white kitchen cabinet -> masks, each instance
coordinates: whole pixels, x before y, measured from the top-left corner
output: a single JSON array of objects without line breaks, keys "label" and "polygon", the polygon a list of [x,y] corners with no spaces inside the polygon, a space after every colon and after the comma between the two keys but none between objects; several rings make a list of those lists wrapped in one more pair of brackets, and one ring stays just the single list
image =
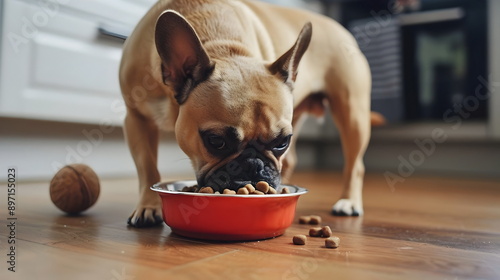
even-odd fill
[{"label": "white kitchen cabinet", "polygon": [[118,82],[118,71],[123,41],[102,34],[116,32],[126,36],[147,10],[156,1],[150,0],[88,0],[84,1],[70,0],[52,0],[34,1],[4,0],[1,8],[0,91],[0,116],[9,117],[99,124],[103,123],[121,125],[124,114],[124,110]]}]

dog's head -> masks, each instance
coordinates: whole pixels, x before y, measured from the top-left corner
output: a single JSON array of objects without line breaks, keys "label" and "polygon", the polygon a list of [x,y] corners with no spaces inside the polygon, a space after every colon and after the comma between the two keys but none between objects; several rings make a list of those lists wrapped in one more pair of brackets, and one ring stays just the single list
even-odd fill
[{"label": "dog's head", "polygon": [[221,190],[225,188],[236,189],[248,183],[265,181],[276,187],[280,184],[280,174],[283,158],[291,141],[292,133],[293,100],[292,91],[299,62],[310,42],[312,30],[310,23],[306,24],[300,33],[296,42],[290,49],[274,62],[265,62],[243,55],[235,48],[232,55],[217,56],[217,49],[211,50],[202,44],[194,29],[181,15],[172,11],[166,11],[158,18],[155,35],[156,46],[162,61],[162,75],[164,83],[175,92],[175,98],[179,104],[179,112],[175,127],[176,138],[181,148],[190,158],[196,173],[199,185]]}]

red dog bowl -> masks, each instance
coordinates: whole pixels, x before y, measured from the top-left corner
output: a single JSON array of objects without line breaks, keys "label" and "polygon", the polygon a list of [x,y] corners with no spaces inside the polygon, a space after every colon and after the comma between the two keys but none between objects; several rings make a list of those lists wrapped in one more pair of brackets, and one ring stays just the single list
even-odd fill
[{"label": "red dog bowl", "polygon": [[290,190],[290,194],[242,195],[210,194],[203,193],[181,192],[182,187],[195,185],[197,181],[178,181],[172,182],[155,184],[151,189],[158,192],[162,200],[163,208],[163,218],[166,224],[171,228],[174,233],[190,238],[225,241],[235,241],[256,240],[276,237],[282,235],[291,224],[294,218],[296,205],[300,195],[304,194],[308,191],[301,187],[285,185],[278,187],[278,194],[284,186]]}]

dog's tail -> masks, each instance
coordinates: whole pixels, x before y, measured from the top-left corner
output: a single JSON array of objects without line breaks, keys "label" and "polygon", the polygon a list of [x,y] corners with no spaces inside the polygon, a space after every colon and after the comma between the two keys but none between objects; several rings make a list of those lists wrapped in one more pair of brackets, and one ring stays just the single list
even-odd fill
[{"label": "dog's tail", "polygon": [[372,111],[370,114],[371,126],[374,127],[385,125],[387,122],[384,116],[381,114],[377,112]]}]

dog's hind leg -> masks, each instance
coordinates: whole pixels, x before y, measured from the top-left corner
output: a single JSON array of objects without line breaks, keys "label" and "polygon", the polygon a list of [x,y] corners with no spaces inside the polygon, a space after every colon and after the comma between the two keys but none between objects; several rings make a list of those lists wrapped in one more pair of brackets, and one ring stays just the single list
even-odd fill
[{"label": "dog's hind leg", "polygon": [[358,216],[363,214],[363,207],[362,192],[364,175],[365,169],[363,161],[364,154],[369,142],[371,132],[370,115],[370,101],[371,77],[369,69],[365,59],[361,56],[352,57],[351,65],[339,71],[333,80],[329,82],[327,93],[333,117],[340,134],[344,158],[343,183],[343,189],[340,200],[333,205],[332,214],[337,215]]},{"label": "dog's hind leg", "polygon": [[314,93],[309,95],[303,100],[294,108],[294,112],[292,121],[293,131],[293,135],[292,140],[290,144],[289,150],[286,154],[283,160],[282,179],[283,183],[288,183],[291,176],[295,167],[297,161],[296,146],[296,142],[301,128],[305,120],[307,115],[310,115],[319,118],[323,118],[327,101],[323,93]]}]

